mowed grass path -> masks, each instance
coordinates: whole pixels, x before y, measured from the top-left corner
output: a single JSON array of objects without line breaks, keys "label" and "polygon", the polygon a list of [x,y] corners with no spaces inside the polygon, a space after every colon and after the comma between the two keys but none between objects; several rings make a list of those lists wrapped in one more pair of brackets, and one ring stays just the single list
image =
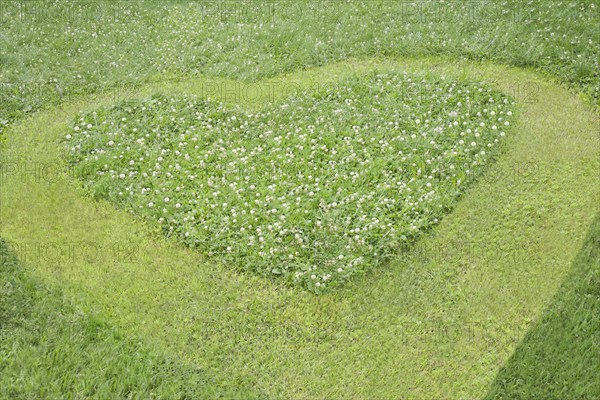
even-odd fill
[{"label": "mowed grass path", "polygon": [[[29,174],[6,174],[2,187],[0,235],[9,241],[24,264],[49,283],[64,286],[84,307],[108,313],[120,327],[148,338],[151,342],[206,369],[224,385],[250,386],[277,398],[459,398],[483,396],[494,377],[543,308],[547,305],[567,273],[597,210],[600,191],[598,184],[599,157],[598,118],[577,96],[533,72],[508,67],[437,59],[411,60],[354,60],[270,79],[268,84],[283,88],[276,82],[295,82],[306,87],[371,70],[427,70],[447,76],[464,75],[496,82],[498,88],[512,94],[516,88],[536,88],[535,101],[525,101],[504,153],[483,178],[472,187],[452,213],[417,246],[427,251],[402,253],[387,267],[341,289],[320,297],[246,274],[237,274],[191,250],[182,248],[160,237],[157,229],[105,202],[93,202],[82,197],[77,185],[62,177],[51,182]],[[60,139],[65,134],[69,120],[77,112],[110,103],[110,98],[89,102],[83,101],[39,114],[10,129],[6,151],[26,165],[60,162]],[[103,250],[88,263],[83,256],[61,257],[56,263],[18,249],[54,244],[80,246],[89,243]],[[168,93],[199,93],[207,82],[234,82],[204,78],[178,83],[155,83],[136,95],[141,98],[157,91]],[[116,243],[127,244],[136,258],[131,260],[126,251],[116,260],[111,250]],[[258,107],[260,102],[242,103],[248,107]]]}]

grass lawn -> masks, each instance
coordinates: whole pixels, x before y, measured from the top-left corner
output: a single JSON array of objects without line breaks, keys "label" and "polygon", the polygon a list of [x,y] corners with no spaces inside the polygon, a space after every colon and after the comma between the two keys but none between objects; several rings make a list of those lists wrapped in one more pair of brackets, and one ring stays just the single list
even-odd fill
[{"label": "grass lawn", "polygon": [[524,338],[506,364],[499,372],[488,394],[486,399],[526,399],[533,398],[556,399],[594,399],[600,394],[600,384],[596,378],[600,375],[600,364],[597,359],[600,343],[600,328],[598,316],[600,312],[600,219],[596,218],[591,228],[585,243],[578,255],[571,270],[553,300]]},{"label": "grass lawn", "polygon": [[138,338],[124,335],[99,313],[89,313],[80,309],[61,293],[59,289],[46,287],[41,283],[31,278],[10,252],[5,243],[0,242],[0,283],[3,289],[0,313],[0,397],[7,399],[114,398],[156,399],[167,398],[191,399],[220,397],[245,399],[260,398],[248,390],[219,388],[198,368],[156,351],[155,347]]},{"label": "grass lawn", "polygon": [[598,346],[598,205],[600,201],[600,12],[594,1],[414,2],[389,1],[140,2],[0,2],[0,398],[114,398],[425,399],[600,398]]},{"label": "grass lawn", "polygon": [[424,231],[438,223],[499,151],[514,119],[514,100],[485,85],[419,74],[375,73],[351,77],[316,92],[300,93],[260,109],[248,111],[196,97],[155,96],[140,102],[129,100],[115,106],[84,113],[75,119],[72,132],[65,135],[65,145],[74,175],[81,179],[94,198],[106,199],[161,224],[164,233],[215,258],[219,262],[270,278],[279,277],[319,293],[386,263],[399,247],[407,246]]},{"label": "grass lawn", "polygon": [[[280,79],[310,85],[312,81],[338,80],[346,74],[373,70],[430,70],[440,74],[472,74],[494,82],[499,91],[517,82],[535,82],[540,88],[539,102],[524,104],[504,154],[488,170],[492,179],[479,179],[453,210],[428,236],[424,250],[395,257],[388,266],[334,292],[318,296],[228,268],[161,237],[158,224],[145,222],[103,201],[90,202],[67,176],[39,180],[35,174],[8,175],[3,193],[3,216],[2,236],[22,247],[70,243],[77,247],[72,256],[55,259],[21,256],[48,285],[60,284],[68,293],[79,293],[79,307],[99,309],[127,333],[146,336],[159,346],[207,370],[220,386],[252,387],[272,397],[298,398],[365,397],[437,397],[452,393],[461,398],[482,395],[535,319],[551,299],[569,269],[591,223],[598,193],[594,171],[598,169],[597,118],[577,97],[531,72],[486,64],[448,62],[442,59],[418,60],[357,60],[284,76]],[[9,134],[8,148],[40,163],[58,164],[72,117],[78,110],[92,110],[106,101],[71,104],[25,121]],[[158,91],[185,95],[202,86],[202,79],[147,88],[136,98],[144,98]],[[516,166],[529,162],[539,167],[528,179],[516,173]],[[93,244],[96,251],[92,260],[82,253],[85,244]],[[115,257],[114,244],[128,245]],[[470,246],[472,256],[465,257],[464,246]]]}]

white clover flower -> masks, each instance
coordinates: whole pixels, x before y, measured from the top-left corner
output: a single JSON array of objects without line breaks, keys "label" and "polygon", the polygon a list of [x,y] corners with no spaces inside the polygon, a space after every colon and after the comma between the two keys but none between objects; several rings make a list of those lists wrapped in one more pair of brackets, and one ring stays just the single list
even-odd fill
[{"label": "white clover flower", "polygon": [[[125,195],[133,189],[131,208],[160,207],[160,198],[164,199],[160,223],[196,244],[218,234],[218,240],[209,244],[208,254],[226,253],[239,244],[249,262],[258,269],[271,267],[283,258],[285,262],[282,268],[299,282],[305,279],[321,289],[335,279],[312,263],[325,259],[323,267],[334,274],[350,275],[358,265],[375,261],[386,250],[380,248],[379,238],[389,236],[399,239],[437,222],[436,216],[446,203],[446,192],[442,190],[437,194],[433,187],[449,188],[443,182],[457,181],[454,186],[462,190],[459,172],[475,176],[484,164],[486,153],[477,147],[488,148],[500,140],[485,129],[505,135],[501,127],[507,114],[503,107],[484,109],[487,100],[482,95],[470,96],[480,88],[464,90],[457,107],[449,95],[462,92],[452,83],[447,83],[443,91],[436,91],[436,86],[420,80],[434,94],[431,101],[441,107],[435,113],[418,104],[414,110],[385,109],[387,105],[375,96],[361,106],[383,107],[385,112],[371,116],[355,106],[354,101],[344,102],[347,97],[352,97],[352,86],[344,84],[341,91],[330,91],[334,111],[358,113],[358,121],[347,136],[331,144],[330,140],[342,118],[334,114],[314,116],[315,121],[304,120],[315,108],[299,99],[289,102],[289,120],[280,126],[270,122],[279,110],[214,120],[210,107],[224,111],[218,103],[197,109],[191,99],[165,99],[155,104],[143,103],[158,121],[172,121],[181,131],[174,134],[158,133],[158,126],[146,125],[146,118],[120,124],[119,119],[94,122],[113,132],[118,124],[123,131],[107,134],[106,138],[116,140],[105,147],[94,148],[94,134],[85,133],[81,138],[72,132],[73,150],[88,162],[99,156],[114,160],[96,174],[128,180]],[[397,154],[402,169],[380,168],[377,157]],[[397,207],[408,208],[408,218],[397,226],[391,223],[390,214]],[[381,89],[387,94],[399,82],[406,83],[406,78],[380,79]],[[91,118],[83,117],[73,131],[85,130]],[[176,192],[175,210],[166,208],[172,190]],[[358,181],[370,175],[377,176],[371,185],[358,185]],[[417,124],[413,132],[408,132],[399,121]],[[263,139],[263,143],[250,144],[247,134]],[[309,268],[304,272],[294,263],[296,259]],[[338,207],[348,207],[349,214],[335,212]],[[129,166],[120,174],[117,169],[127,162]],[[191,119],[182,108],[193,110]],[[261,174],[263,162],[269,174]],[[198,184],[187,186],[183,183],[191,180]],[[190,212],[180,211],[184,203]],[[313,245],[320,253],[313,256]],[[188,223],[196,227],[187,232]],[[432,140],[432,133],[441,139]],[[317,201],[314,208],[307,205]]]},{"label": "white clover flower", "polygon": [[73,137],[69,134],[68,134],[65,136],[67,140],[69,140]]},{"label": "white clover flower", "polygon": [[114,143],[112,140],[108,142],[109,147],[110,146],[113,146],[114,144]]}]

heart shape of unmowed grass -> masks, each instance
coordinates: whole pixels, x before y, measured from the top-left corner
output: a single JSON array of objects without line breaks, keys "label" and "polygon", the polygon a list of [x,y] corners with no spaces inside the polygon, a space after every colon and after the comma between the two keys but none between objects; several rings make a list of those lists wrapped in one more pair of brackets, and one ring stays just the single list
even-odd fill
[{"label": "heart shape of unmowed grass", "polygon": [[252,113],[237,106],[192,96],[170,97],[159,95],[140,101],[126,102],[80,114],[66,137],[67,158],[92,194],[158,221],[164,232],[232,266],[271,277],[279,276],[317,292],[338,285],[352,277],[380,265],[448,213],[464,191],[498,153],[511,121],[514,102],[507,96],[482,83],[449,80],[427,74],[373,73],[342,80],[321,90],[300,92]]}]

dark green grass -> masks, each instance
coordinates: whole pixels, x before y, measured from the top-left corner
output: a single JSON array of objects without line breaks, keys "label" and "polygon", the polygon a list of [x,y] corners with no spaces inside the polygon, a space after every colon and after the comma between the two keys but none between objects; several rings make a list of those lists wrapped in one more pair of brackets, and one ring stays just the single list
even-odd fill
[{"label": "dark green grass", "polygon": [[586,242],[575,261],[569,276],[560,289],[550,307],[544,312],[539,321],[526,336],[510,359],[500,372],[488,393],[486,399],[543,399],[547,400],[580,399],[600,399],[600,217],[597,217],[591,229]]},{"label": "dark green grass", "polygon": [[8,252],[5,241],[0,241],[0,399],[7,399],[153,399],[196,399],[235,398],[246,399],[257,398],[250,392],[224,390],[208,379],[203,371],[167,357],[135,338],[126,337],[105,322],[101,315],[87,313],[70,305],[58,290],[44,287],[34,280]]}]

